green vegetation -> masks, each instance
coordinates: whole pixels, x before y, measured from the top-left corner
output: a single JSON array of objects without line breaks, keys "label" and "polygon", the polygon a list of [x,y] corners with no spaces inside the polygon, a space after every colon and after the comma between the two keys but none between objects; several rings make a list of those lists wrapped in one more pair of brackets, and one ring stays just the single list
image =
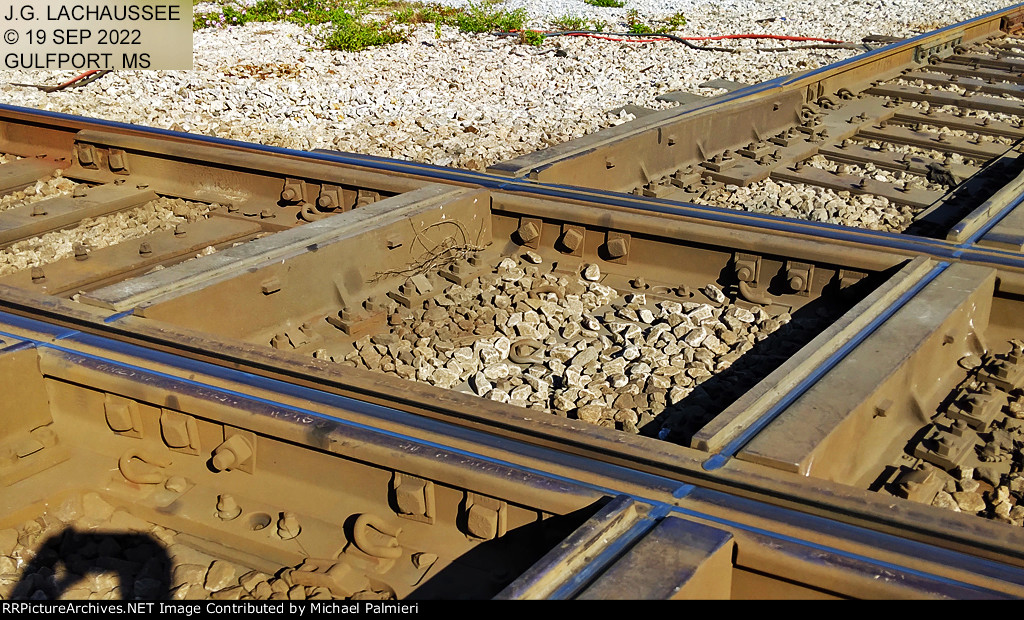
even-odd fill
[{"label": "green vegetation", "polygon": [[480,33],[484,32],[520,30],[524,28],[527,17],[525,9],[519,9],[509,12],[503,10],[493,11],[489,10],[486,5],[480,6],[476,5],[471,2],[468,9],[457,12],[455,16],[455,23],[461,31]]},{"label": "green vegetation", "polygon": [[194,29],[209,27],[222,27],[232,25],[241,25],[252,22],[288,21],[303,24],[319,24],[355,16],[361,13],[361,3],[324,0],[260,0],[251,6],[233,2],[225,2],[221,4],[219,12],[201,13],[194,13]]},{"label": "green vegetation", "polygon": [[637,10],[633,9],[627,11],[627,31],[634,34],[644,34],[653,33],[654,31],[650,26],[640,21]]},{"label": "green vegetation", "polygon": [[569,15],[564,15],[553,20],[552,23],[557,31],[578,31],[587,29],[588,23],[586,18]]},{"label": "green vegetation", "polygon": [[586,3],[593,6],[598,7],[621,8],[625,6],[625,2],[620,0],[585,0]]},{"label": "green vegetation", "polygon": [[[398,26],[408,24],[434,24],[436,37],[441,38],[441,26],[453,26],[464,32],[524,31],[527,15],[524,9],[509,11],[492,8],[496,0],[484,0],[478,4],[470,2],[469,7],[461,9],[401,0],[260,0],[249,7],[234,0],[220,0],[218,10],[194,15],[194,29],[227,27],[255,22],[290,22],[305,25],[326,25],[319,38],[326,49],[354,51],[406,40],[406,35]],[[543,39],[543,35],[533,33],[519,37],[524,44],[538,45]]]},{"label": "green vegetation", "polygon": [[406,40],[406,35],[384,24],[373,21],[363,21],[354,17],[346,21],[335,21],[330,29],[320,38],[326,49],[350,51],[357,51],[371,47],[400,42]]},{"label": "green vegetation", "polygon": [[666,29],[659,29],[659,31],[666,31],[664,32],[679,30],[687,23],[686,17],[681,13],[677,13],[664,20],[666,24]]},{"label": "green vegetation", "polygon": [[520,42],[527,45],[540,46],[543,42],[546,36],[542,33],[531,30],[522,30]]}]

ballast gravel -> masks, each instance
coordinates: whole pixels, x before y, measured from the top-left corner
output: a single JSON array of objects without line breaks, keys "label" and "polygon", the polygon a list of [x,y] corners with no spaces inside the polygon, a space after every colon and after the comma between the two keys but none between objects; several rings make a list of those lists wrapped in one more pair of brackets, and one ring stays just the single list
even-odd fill
[{"label": "ballast gravel", "polygon": [[[857,54],[854,50],[801,49],[783,52],[762,51],[758,48],[797,47],[803,43],[739,40],[715,43],[742,51],[736,54],[695,50],[675,42],[626,43],[574,37],[550,37],[539,48],[520,44],[515,37],[460,33],[452,27],[408,26],[409,41],[357,52],[324,51],[318,44],[317,28],[288,23],[255,23],[223,29],[207,28],[194,33],[194,69],[190,71],[116,71],[85,87],[49,93],[11,83],[57,84],[74,76],[70,72],[0,70],[0,102],[8,104],[297,149],[333,149],[471,169],[476,169],[625,122],[633,116],[608,112],[629,104],[658,109],[674,105],[655,98],[678,89],[712,96],[723,91],[699,87],[714,78],[749,83],[811,69]],[[694,36],[752,33],[834,38],[857,43],[868,34],[908,37],[1010,5],[998,0],[920,2],[907,0],[726,1],[686,0],[627,0],[623,8],[598,8],[579,0],[507,0],[494,8],[526,9],[532,28],[548,28],[554,19],[568,15],[604,20],[608,30],[624,30],[627,11],[634,10],[648,24],[681,12],[688,21],[676,34]],[[200,2],[195,11],[210,11],[215,5]],[[446,0],[442,4],[466,5],[459,0]]]}]

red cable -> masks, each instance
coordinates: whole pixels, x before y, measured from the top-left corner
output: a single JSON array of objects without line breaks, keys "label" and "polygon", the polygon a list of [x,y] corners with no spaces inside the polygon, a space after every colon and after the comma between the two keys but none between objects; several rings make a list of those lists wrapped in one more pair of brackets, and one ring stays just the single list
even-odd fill
[{"label": "red cable", "polygon": [[75,77],[68,81],[53,88],[56,90],[65,88],[93,74],[98,72],[100,70],[89,70]]},{"label": "red cable", "polygon": [[[809,41],[839,44],[846,43],[841,40],[825,38],[766,34],[731,34],[725,35],[694,37],[676,37],[680,39],[690,41],[712,41],[728,39],[767,39],[791,41]],[[542,34],[556,34],[560,36],[578,36],[618,42],[660,42],[673,40],[665,37],[648,36],[637,38],[621,38],[591,33],[574,32],[561,33],[557,31],[530,31]],[[513,30],[507,32],[520,32]]]},{"label": "red cable", "polygon": [[712,40],[735,39],[767,39],[796,41],[812,41],[830,43],[845,43],[845,41],[826,38],[793,36],[765,34],[734,34],[730,35],[709,36],[701,37],[679,37],[685,40]]}]

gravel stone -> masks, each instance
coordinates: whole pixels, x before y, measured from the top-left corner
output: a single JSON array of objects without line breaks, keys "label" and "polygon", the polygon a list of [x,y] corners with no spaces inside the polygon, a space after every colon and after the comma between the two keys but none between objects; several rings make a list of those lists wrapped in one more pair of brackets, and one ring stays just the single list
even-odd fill
[{"label": "gravel stone", "polygon": [[939,491],[932,501],[932,505],[938,507],[943,508],[957,512],[961,512],[961,509],[954,497],[945,491]]},{"label": "gravel stone", "polygon": [[974,492],[962,491],[952,494],[952,495],[957,504],[963,512],[976,513],[986,508],[985,502],[981,494]]},{"label": "gravel stone", "polygon": [[[716,77],[751,83],[812,68],[856,54],[853,50],[806,49],[783,53],[756,52],[759,43],[747,40],[715,43],[745,50],[737,55],[697,51],[675,42],[634,44],[570,37],[550,37],[538,48],[520,45],[514,38],[464,34],[451,27],[413,26],[408,42],[357,52],[334,52],[317,49],[317,29],[290,23],[255,23],[223,29],[203,29],[194,34],[194,71],[123,71],[110,74],[88,87],[48,93],[10,83],[60,83],[75,72],[3,70],[0,93],[5,103],[302,149],[329,148],[475,169],[627,121],[632,115],[607,112],[628,103],[660,110],[675,105],[655,100],[658,95],[678,90],[708,94],[721,93],[698,85]],[[640,19],[649,23],[681,11],[688,21],[677,34],[693,36],[750,32],[835,38],[854,42],[871,33],[906,37],[1011,4],[992,0],[916,2],[853,3],[842,0],[816,0],[812,8],[793,0],[766,3],[749,0],[630,0],[624,8],[599,8],[574,0],[507,0],[496,7],[527,10],[531,27],[549,27],[554,18],[568,14],[607,21],[611,30],[625,30],[626,10],[636,10]],[[441,4],[465,7],[467,0],[442,0]],[[201,2],[196,11],[210,10],[214,5]]]}]

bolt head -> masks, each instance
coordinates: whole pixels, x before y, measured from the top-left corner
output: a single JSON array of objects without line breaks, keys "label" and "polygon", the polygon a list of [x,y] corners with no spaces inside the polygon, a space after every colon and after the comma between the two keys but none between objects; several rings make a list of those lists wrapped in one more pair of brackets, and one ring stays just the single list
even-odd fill
[{"label": "bolt head", "polygon": [[562,237],[562,244],[571,251],[576,251],[579,247],[583,240],[583,233],[575,229],[570,229],[565,231]]},{"label": "bolt head", "polygon": [[606,245],[609,256],[615,259],[624,257],[628,252],[628,243],[626,239],[621,237],[617,237],[608,241]]},{"label": "bolt head", "polygon": [[540,236],[540,231],[534,222],[526,222],[517,229],[517,234],[520,240],[524,243],[530,243],[535,240]]}]

